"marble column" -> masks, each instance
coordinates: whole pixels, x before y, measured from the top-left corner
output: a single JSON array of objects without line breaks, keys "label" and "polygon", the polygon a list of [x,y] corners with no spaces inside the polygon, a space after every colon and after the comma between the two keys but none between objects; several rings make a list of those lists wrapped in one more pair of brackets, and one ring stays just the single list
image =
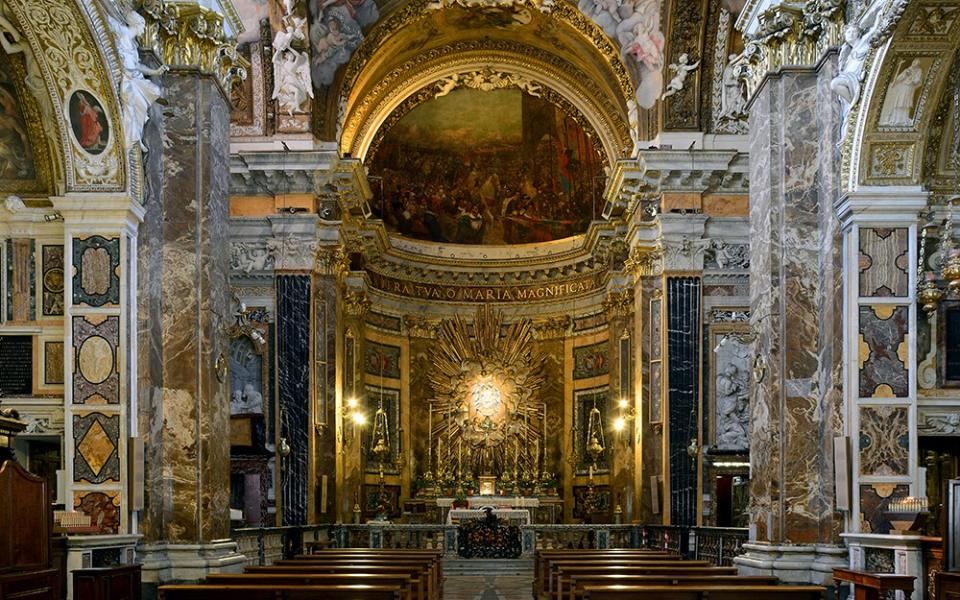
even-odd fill
[{"label": "marble column", "polygon": [[828,582],[832,567],[844,563],[844,550],[839,545],[842,520],[834,508],[833,439],[842,432],[841,361],[842,357],[841,264],[838,221],[832,205],[838,196],[839,162],[839,106],[828,85],[836,70],[835,55],[830,54],[816,67],[800,67],[769,73],[754,96],[750,108],[750,260],[751,322],[755,336],[753,374],[750,390],[751,532],[746,554],[736,559],[741,572],[775,574],[788,582]]},{"label": "marble column", "polygon": [[229,394],[226,373],[228,342],[223,329],[230,325],[228,228],[229,106],[218,80],[191,70],[174,70],[162,77],[166,106],[154,105],[146,132],[146,215],[140,231],[139,328],[141,351],[139,356],[140,426],[144,440],[145,507],[142,515],[144,582],[150,584],[168,580],[196,580],[215,570],[240,569],[243,557],[236,553],[236,544],[229,540],[230,454]]}]

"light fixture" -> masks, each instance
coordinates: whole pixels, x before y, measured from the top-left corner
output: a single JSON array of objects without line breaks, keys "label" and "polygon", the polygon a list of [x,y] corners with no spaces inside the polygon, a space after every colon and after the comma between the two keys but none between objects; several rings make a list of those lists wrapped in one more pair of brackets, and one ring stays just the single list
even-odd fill
[{"label": "light fixture", "polygon": [[619,416],[614,420],[613,427],[616,432],[621,432],[625,429],[626,425],[626,420],[624,416]]},{"label": "light fixture", "polygon": [[358,410],[351,412],[350,417],[354,424],[358,426],[362,426],[366,424],[367,418],[365,414]]},{"label": "light fixture", "polygon": [[358,405],[358,401],[355,397],[351,397],[347,399],[346,403],[347,407],[351,409],[355,409]]}]

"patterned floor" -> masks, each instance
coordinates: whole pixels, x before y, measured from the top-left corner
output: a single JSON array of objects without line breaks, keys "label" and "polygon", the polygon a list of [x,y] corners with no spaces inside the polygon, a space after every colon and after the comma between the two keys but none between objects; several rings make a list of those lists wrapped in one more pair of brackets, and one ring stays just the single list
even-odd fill
[{"label": "patterned floor", "polygon": [[530,600],[532,596],[532,576],[494,576],[455,575],[446,577],[444,588],[444,600]]}]

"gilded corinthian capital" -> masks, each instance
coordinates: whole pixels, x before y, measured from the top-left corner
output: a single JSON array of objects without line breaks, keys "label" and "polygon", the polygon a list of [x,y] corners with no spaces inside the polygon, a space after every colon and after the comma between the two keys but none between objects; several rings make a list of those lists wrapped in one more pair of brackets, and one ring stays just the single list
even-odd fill
[{"label": "gilded corinthian capital", "polygon": [[141,37],[141,47],[154,53],[161,61],[172,69],[196,69],[202,73],[215,76],[225,91],[229,90],[235,78],[245,79],[249,65],[236,51],[236,41],[226,35],[222,15],[197,3],[187,2],[167,3],[163,0],[144,0],[139,11],[146,20],[145,30]]}]

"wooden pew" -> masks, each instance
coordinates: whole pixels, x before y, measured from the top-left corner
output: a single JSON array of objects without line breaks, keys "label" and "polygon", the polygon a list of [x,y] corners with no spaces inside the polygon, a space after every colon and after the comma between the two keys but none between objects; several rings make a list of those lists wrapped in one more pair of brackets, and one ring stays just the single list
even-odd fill
[{"label": "wooden pew", "polygon": [[403,595],[399,586],[354,584],[346,585],[322,585],[314,586],[270,585],[266,586],[197,584],[195,585],[166,585],[159,587],[159,600],[403,600]]},{"label": "wooden pew", "polygon": [[389,575],[400,575],[404,574],[423,579],[427,599],[439,599],[443,593],[439,583],[434,577],[435,573],[424,569],[424,564],[398,564],[393,562],[356,564],[342,563],[317,563],[297,562],[293,564],[281,564],[270,566],[258,566],[246,567],[243,572],[253,574],[280,574],[308,576],[312,574],[328,574],[365,573]]},{"label": "wooden pew", "polygon": [[[639,569],[634,574],[671,574],[682,572],[693,575],[730,574],[736,574],[735,568],[723,568],[713,567],[708,561],[672,561],[650,560],[630,558],[615,560],[606,559],[600,560],[591,557],[583,560],[569,559],[551,561],[541,593],[548,598],[556,597],[559,579],[564,572],[575,571],[582,573],[601,572],[605,569],[614,569],[614,572],[625,571],[630,568]],[[661,569],[653,572],[645,572],[651,569]]]},{"label": "wooden pew", "polygon": [[273,566],[284,567],[294,567],[323,565],[329,567],[341,566],[348,567],[402,566],[422,570],[430,581],[430,597],[441,597],[443,584],[442,561],[441,556],[436,554],[410,556],[409,553],[393,554],[382,553],[375,556],[359,553],[349,556],[325,552],[320,554],[299,556],[293,559],[277,561]]},{"label": "wooden pew", "polygon": [[683,586],[595,586],[589,585],[584,587],[583,600],[762,600],[824,600],[826,589],[819,586],[742,586],[733,588],[725,586],[700,586],[687,588]]},{"label": "wooden pew", "polygon": [[301,586],[359,584],[368,584],[398,586],[412,600],[428,600],[425,581],[418,577],[408,574],[398,574],[370,573],[364,573],[286,574],[280,573],[213,574],[209,575],[206,580],[206,584],[225,585],[292,585]]},{"label": "wooden pew", "polygon": [[616,574],[586,574],[573,577],[560,579],[560,597],[564,600],[582,600],[585,585],[598,586],[622,585],[633,586],[700,586],[719,585],[735,587],[746,586],[770,586],[777,585],[779,581],[776,576],[703,575],[699,576],[685,575],[667,575],[663,576]]},{"label": "wooden pew", "polygon": [[578,561],[597,560],[651,560],[680,561],[680,556],[668,552],[643,549],[576,550],[565,549],[539,550],[535,555],[533,590],[534,597],[538,597],[543,590],[549,576],[551,563],[555,561],[574,560]]}]

